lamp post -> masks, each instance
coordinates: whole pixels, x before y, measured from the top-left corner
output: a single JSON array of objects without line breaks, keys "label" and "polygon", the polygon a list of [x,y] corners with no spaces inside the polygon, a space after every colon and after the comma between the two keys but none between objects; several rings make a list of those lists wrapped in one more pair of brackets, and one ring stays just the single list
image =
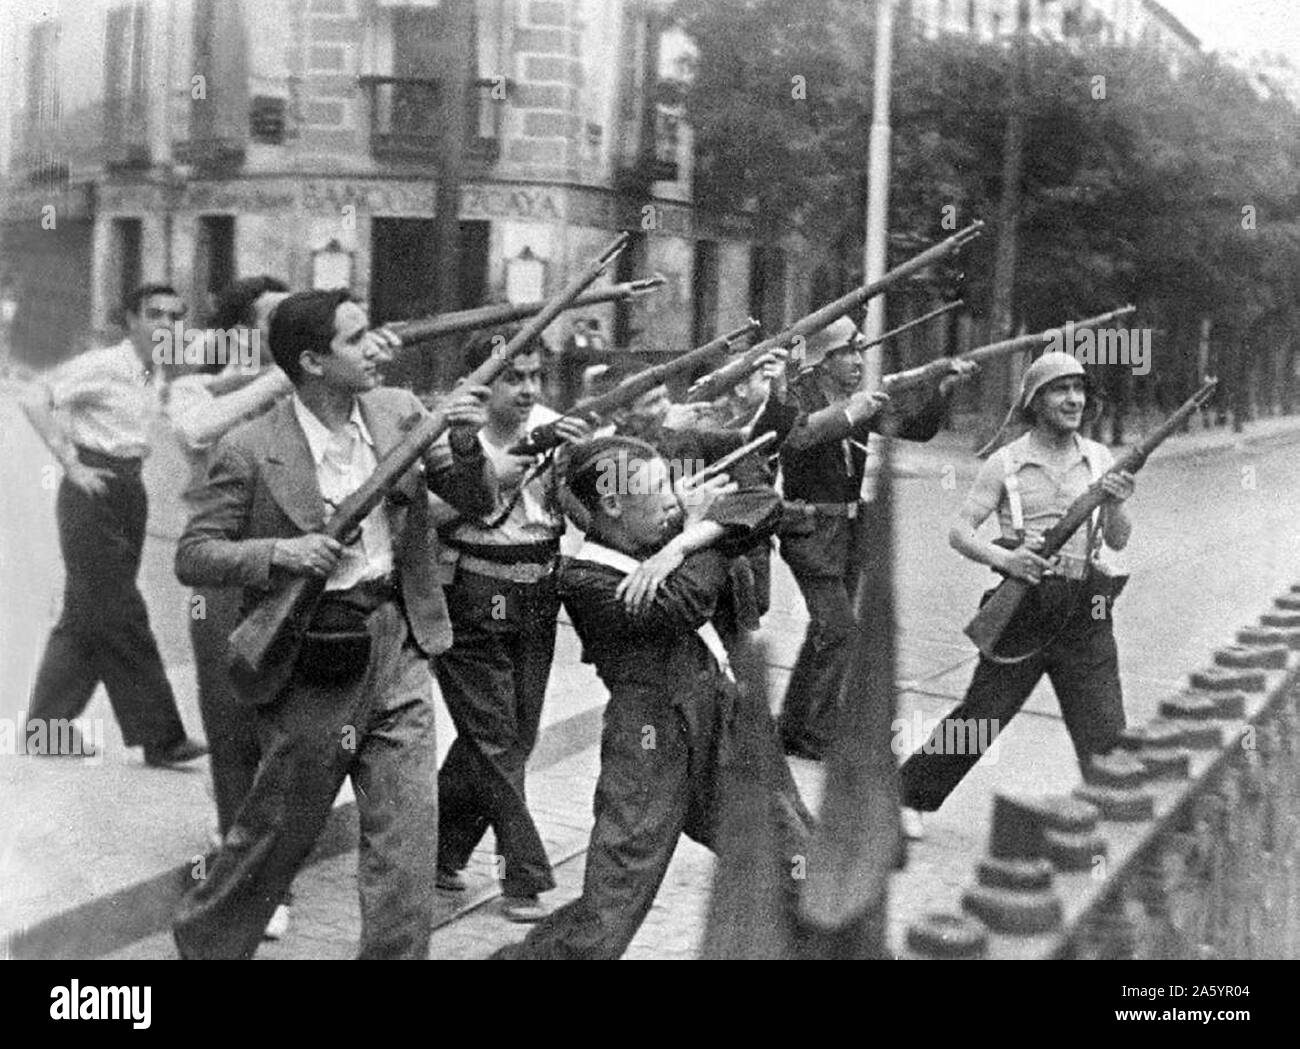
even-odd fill
[{"label": "lamp post", "polygon": [[[864,250],[864,271],[866,281],[878,280],[886,272],[891,129],[890,118],[891,74],[894,18],[897,0],[877,0],[876,48],[874,67],[873,115],[869,138],[868,163],[868,198]],[[877,338],[885,329],[885,297],[879,294],[869,301],[863,331],[868,340]],[[879,384],[881,368],[879,354],[869,354],[865,359],[862,374],[862,389],[875,389]]]}]

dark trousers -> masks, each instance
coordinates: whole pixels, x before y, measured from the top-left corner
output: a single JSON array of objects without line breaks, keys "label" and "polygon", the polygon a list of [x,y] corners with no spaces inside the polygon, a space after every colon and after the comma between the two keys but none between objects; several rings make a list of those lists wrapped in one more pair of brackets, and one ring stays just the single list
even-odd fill
[{"label": "dark trousers", "polygon": [[352,778],[360,822],[359,887],[362,922],[360,958],[426,958],[432,926],[437,823],[435,726],[427,661],[413,641],[401,607],[390,600],[369,615],[368,628],[373,640],[369,663],[360,681],[349,685],[308,684],[295,676],[280,696],[255,712],[263,756],[256,778],[217,855],[181,903],[173,930],[181,956],[199,958],[251,958],[265,927],[320,834],[345,776]]},{"label": "dark trousers", "polygon": [[497,852],[504,864],[499,876],[506,896],[530,896],[555,887],[548,856],[527,806],[525,783],[526,764],[536,742],[555,645],[559,604],[553,576],[533,584],[517,584],[458,570],[455,582],[446,592],[454,639],[453,647],[435,658],[434,669],[458,734],[438,776],[440,817],[438,866],[448,870],[462,870],[489,826],[494,830]]},{"label": "dark trousers", "polygon": [[190,635],[195,659],[199,707],[209,751],[209,760],[220,833],[225,836],[256,777],[261,751],[258,743],[255,714],[251,708],[238,702],[226,668],[228,637],[240,620],[241,591],[237,588],[196,588],[193,597],[202,600],[202,615],[191,614]]},{"label": "dark trousers", "polygon": [[1107,753],[1117,746],[1125,724],[1117,651],[1110,614],[1109,585],[1106,577],[1095,575],[1087,581],[1046,580],[1012,619],[998,648],[1011,656],[1029,652],[1048,641],[1035,655],[1018,663],[1000,664],[981,656],[963,702],[941,722],[922,751],[907,759],[901,770],[903,804],[924,811],[935,811],[980,758],[979,748],[970,746],[971,739],[992,739],[1022,707],[1045,672],[1051,680],[1080,765],[1091,755]]},{"label": "dark trousers", "polygon": [[35,682],[28,721],[80,717],[102,680],[127,746],[168,745],[186,735],[150,624],[147,609],[136,583],[142,555],[148,503],[137,460],[117,460],[82,451],[82,462],[113,470],[104,495],[91,496],[64,479],[57,494],[56,517],[66,576],[62,615],[50,635]]},{"label": "dark trousers", "polygon": [[815,518],[807,533],[781,536],[781,552],[799,587],[809,615],[807,631],[786,690],[778,725],[784,745],[823,755],[834,738],[842,687],[850,656],[849,646],[854,633],[854,606],[861,561],[858,546],[861,537],[860,518],[853,520],[828,516]]},{"label": "dark trousers", "polygon": [[[595,823],[587,852],[582,895],[535,925],[523,942],[501,951],[502,958],[615,960],[624,953],[651,908],[682,833],[713,849],[719,832],[722,773],[733,756],[730,741],[734,729],[735,695],[724,687],[682,701],[668,702],[661,688],[627,689],[612,697],[606,709],[601,744],[601,767],[594,800]],[[789,782],[784,760],[774,753],[773,764],[782,767],[770,789],[781,854],[791,871],[796,857],[806,855],[808,827],[802,816],[806,812]],[[787,911],[794,928],[798,883],[791,878]],[[765,710],[766,731],[775,736]]]}]

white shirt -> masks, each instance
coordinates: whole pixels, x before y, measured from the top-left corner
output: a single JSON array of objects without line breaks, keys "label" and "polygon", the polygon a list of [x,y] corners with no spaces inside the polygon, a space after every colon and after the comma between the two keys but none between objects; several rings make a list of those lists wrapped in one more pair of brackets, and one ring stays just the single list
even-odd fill
[{"label": "white shirt", "polygon": [[51,408],[62,415],[69,437],[75,445],[120,458],[144,458],[150,451],[149,432],[152,421],[160,412],[160,374],[150,378],[130,341],[125,340],[114,346],[87,351],[57,367],[45,379]]},{"label": "white shirt", "polygon": [[[566,524],[555,493],[554,463],[529,481],[517,498],[514,489],[504,489],[499,497],[513,504],[510,512],[500,524],[493,528],[482,527],[478,522],[464,520],[455,528],[454,537],[462,541],[482,545],[521,545],[550,542],[562,535]],[[477,432],[486,456],[499,474],[509,460],[508,447],[516,442],[514,438],[499,446],[489,440],[486,426]],[[535,428],[559,418],[559,413],[535,402],[522,429],[525,435]],[[439,440],[445,443],[449,438],[444,434]]]},{"label": "white shirt", "polygon": [[[320,491],[326,502],[326,521],[331,517],[335,508],[362,485],[376,469],[377,463],[373,440],[363,420],[358,403],[354,400],[348,425],[336,432],[330,431],[295,393],[293,399],[294,412],[306,438],[315,464]],[[344,556],[326,582],[325,590],[346,590],[361,582],[388,576],[393,570],[391,534],[385,506],[381,503],[362,522],[360,540],[344,548]]]}]

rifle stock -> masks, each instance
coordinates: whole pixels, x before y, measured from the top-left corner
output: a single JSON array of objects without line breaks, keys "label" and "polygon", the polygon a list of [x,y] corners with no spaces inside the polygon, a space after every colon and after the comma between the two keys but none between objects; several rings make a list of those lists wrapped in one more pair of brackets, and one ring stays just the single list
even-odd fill
[{"label": "rifle stock", "polygon": [[740,357],[726,364],[698,380],[687,392],[687,402],[709,401],[724,393],[752,372],[762,356],[773,349],[786,347],[824,328],[886,290],[892,285],[945,257],[980,235],[984,227],[982,222],[977,221],[886,273],[877,280],[868,282],[800,319],[779,333],[758,343]]},{"label": "rifle stock", "polygon": [[[756,332],[762,325],[751,317],[745,324],[694,349],[673,360],[657,365],[623,380],[607,392],[580,400],[560,417],[603,417],[620,407],[631,403],[645,393],[663,384],[671,377],[689,369],[730,348]],[[523,440],[509,449],[510,454],[529,455],[541,454],[561,443],[554,420],[532,430]]]},{"label": "rifle stock", "polygon": [[[324,580],[300,576],[290,577],[270,591],[229,636],[229,668],[233,682],[243,693],[270,699],[289,678],[304,630],[324,589]],[[324,529],[324,534],[340,541],[354,532],[397,482],[423,455],[448,426],[444,413],[436,410],[408,421],[406,436],[382,458],[369,478],[340,504]],[[629,241],[629,235],[623,232],[603,253],[574,278],[507,343],[463,380],[472,385],[489,385],[507,364],[615,260]]]},{"label": "rifle stock", "polygon": [[[1003,579],[964,631],[985,656],[993,656],[998,641],[1033,585],[1018,578],[1007,577]],[[1106,475],[1122,472],[1136,473],[1159,446],[1213,395],[1218,379],[1211,378],[1206,380],[1199,390],[1150,434],[1118,459]],[[1055,556],[1107,497],[1100,480],[1095,482],[1071,504],[1065,513],[1044,535],[1039,555],[1045,559]]]}]

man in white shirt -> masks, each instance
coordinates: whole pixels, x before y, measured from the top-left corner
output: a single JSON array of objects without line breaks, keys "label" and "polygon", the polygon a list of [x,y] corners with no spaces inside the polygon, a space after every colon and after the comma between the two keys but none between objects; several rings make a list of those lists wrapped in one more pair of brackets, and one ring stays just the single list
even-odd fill
[{"label": "man in white shirt", "polygon": [[[65,727],[84,711],[99,683],[103,681],[127,746],[143,746],[146,764],[170,768],[205,755],[206,748],[186,735],[136,581],[141,561],[147,516],[147,497],[141,478],[142,459],[149,453],[148,425],[159,410],[158,379],[153,370],[155,335],[185,317],[185,304],[168,285],[144,285],[123,304],[128,337],[116,346],[88,351],[57,367],[23,403],[24,412],[66,472],[57,495],[56,514],[66,573],[63,611],[51,634],[34,684],[29,715],[29,754],[87,753],[88,746]],[[33,732],[45,732],[44,744],[33,746]]]},{"label": "man in white shirt", "polygon": [[487,514],[496,503],[495,481],[475,433],[484,420],[485,388],[461,386],[441,406],[452,435],[399,478],[346,545],[323,533],[328,518],[426,412],[411,392],[379,386],[379,366],[389,354],[359,305],[343,290],[292,294],[277,306],[271,322],[271,351],[296,393],[222,439],[177,550],[177,576],[189,586],[244,586],[246,607],[289,576],[324,579],[324,589],[287,682],[277,689],[237,682],[242,700],[254,706],[262,755],[256,778],[204,880],[182,902],[173,931],[183,957],[248,958],[255,952],[268,921],[314,844],[345,777],[353,780],[361,828],[358,880],[362,915],[361,958],[424,958],[432,928],[437,822],[435,723],[427,660],[451,644],[451,630],[431,548],[430,489],[466,514]]}]

